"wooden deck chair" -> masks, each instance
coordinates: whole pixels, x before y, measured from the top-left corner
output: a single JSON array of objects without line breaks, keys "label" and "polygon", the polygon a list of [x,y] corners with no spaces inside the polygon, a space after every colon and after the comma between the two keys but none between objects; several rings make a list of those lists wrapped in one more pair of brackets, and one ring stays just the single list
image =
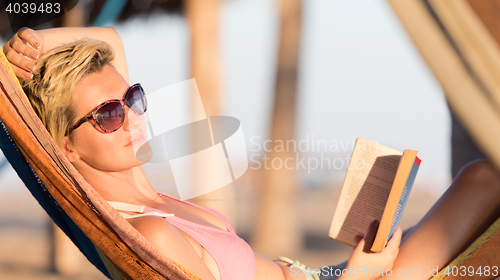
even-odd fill
[{"label": "wooden deck chair", "polygon": [[8,160],[35,198],[54,221],[76,245],[85,256],[106,276],[113,279],[199,279],[195,275],[161,254],[95,191],[66,159],[32,109],[3,52],[0,51],[0,118],[0,147]]},{"label": "wooden deck chair", "polygon": [[[389,0],[389,1],[408,33],[444,90],[450,108],[474,140],[500,171],[500,18],[498,14],[500,7],[500,0]],[[500,266],[500,218],[475,242],[447,267],[460,266],[473,266],[477,269],[481,266]],[[489,279],[493,277],[475,275],[474,279]],[[446,268],[443,268],[438,279],[443,279]],[[445,278],[460,280],[461,276]]]}]

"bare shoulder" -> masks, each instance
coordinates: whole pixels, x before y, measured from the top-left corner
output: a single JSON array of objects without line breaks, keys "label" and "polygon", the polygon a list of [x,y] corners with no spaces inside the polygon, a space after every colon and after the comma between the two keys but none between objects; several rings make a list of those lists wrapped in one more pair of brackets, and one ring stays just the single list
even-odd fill
[{"label": "bare shoulder", "polygon": [[143,235],[148,240],[155,245],[163,244],[167,240],[175,238],[183,238],[182,234],[170,223],[166,220],[160,217],[148,216],[143,217],[131,220],[130,221],[133,227]]},{"label": "bare shoulder", "polygon": [[159,217],[148,216],[130,220],[133,227],[140,233],[157,249],[164,255],[182,266],[202,279],[214,279],[214,277],[192,245],[177,228],[165,219]]}]

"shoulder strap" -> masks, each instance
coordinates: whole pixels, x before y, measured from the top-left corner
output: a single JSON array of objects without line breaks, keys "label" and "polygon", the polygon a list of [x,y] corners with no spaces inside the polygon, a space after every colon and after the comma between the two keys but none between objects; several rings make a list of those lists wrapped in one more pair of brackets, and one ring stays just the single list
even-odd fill
[{"label": "shoulder strap", "polygon": [[115,210],[120,211],[127,211],[137,213],[139,214],[133,214],[135,215],[120,212],[120,215],[126,219],[130,219],[135,218],[146,216],[169,217],[175,216],[173,215],[175,214],[162,213],[154,211],[152,212],[148,212],[144,213],[146,206],[136,205],[120,202],[108,201],[108,202]]}]

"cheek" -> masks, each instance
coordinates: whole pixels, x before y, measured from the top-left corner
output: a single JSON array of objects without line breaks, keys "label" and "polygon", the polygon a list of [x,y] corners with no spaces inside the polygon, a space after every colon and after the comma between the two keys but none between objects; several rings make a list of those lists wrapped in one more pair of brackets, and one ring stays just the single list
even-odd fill
[{"label": "cheek", "polygon": [[77,148],[78,155],[82,161],[96,169],[110,171],[114,171],[129,167],[135,159],[134,153],[133,149],[125,147],[121,144],[119,133],[103,134],[97,131],[94,132],[80,135],[75,143]]},{"label": "cheek", "polygon": [[94,129],[92,126],[88,125],[78,133],[75,138],[75,143],[78,148],[78,150],[82,155],[85,154],[95,153],[100,151],[105,150],[108,145],[108,140],[105,134],[103,134]]},{"label": "cheek", "polygon": [[96,158],[98,158],[106,154],[109,149],[106,139],[101,137],[100,135],[94,135],[94,133],[81,133],[77,139],[76,144],[78,154],[83,160],[87,162],[92,161]]}]

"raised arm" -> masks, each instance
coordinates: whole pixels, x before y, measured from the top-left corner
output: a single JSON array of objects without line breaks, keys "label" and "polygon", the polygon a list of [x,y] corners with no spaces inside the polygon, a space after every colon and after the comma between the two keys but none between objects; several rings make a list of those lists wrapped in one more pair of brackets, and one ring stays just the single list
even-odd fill
[{"label": "raised arm", "polygon": [[31,74],[35,65],[35,60],[42,54],[54,48],[77,40],[83,38],[89,38],[101,40],[111,45],[115,53],[115,58],[112,64],[128,83],[129,81],[128,72],[123,44],[117,32],[111,27],[66,27],[62,28],[55,28],[35,31],[28,28],[22,28],[3,46],[3,50],[7,58],[11,64],[16,75],[20,78],[27,79],[31,78]]}]

